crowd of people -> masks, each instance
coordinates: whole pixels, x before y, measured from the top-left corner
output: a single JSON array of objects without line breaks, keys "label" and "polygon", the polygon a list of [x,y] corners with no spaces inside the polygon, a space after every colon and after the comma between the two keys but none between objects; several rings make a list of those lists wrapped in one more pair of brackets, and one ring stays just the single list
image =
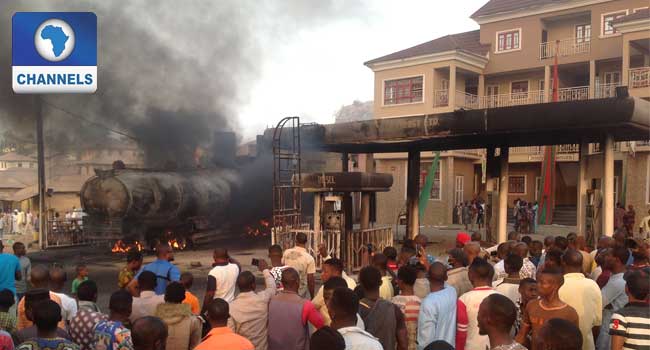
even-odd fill
[{"label": "crowd of people", "polygon": [[0,238],[6,235],[30,235],[35,230],[37,230],[36,216],[32,214],[30,210],[24,211],[15,208],[13,211],[8,210],[6,211],[0,212]]},{"label": "crowd of people", "polygon": [[13,244],[13,254],[0,253],[0,350],[155,349],[294,350],[380,350],[483,349],[511,350],[650,349],[650,268],[648,243],[618,232],[612,237],[602,237],[594,250],[585,249],[584,238],[576,235],[547,237],[541,242],[513,232],[491,254],[478,234],[458,233],[453,247],[443,256],[435,257],[428,253],[426,235],[405,240],[400,248],[388,247],[375,253],[355,278],[345,270],[343,262],[321,248],[321,286],[316,290],[316,259],[307,250],[307,235],[296,234],[294,247],[284,250],[276,244],[267,249],[269,261],[255,258],[254,264],[263,276],[265,286],[259,286],[255,275],[230,256],[225,248],[214,249],[212,269],[208,273],[203,303],[190,291],[195,276],[187,271],[182,272],[173,263],[173,249],[163,244],[156,247],[156,261],[144,265],[141,252],[132,251],[127,254],[126,264],[117,276],[117,290],[111,295],[108,310],[101,310],[97,304],[98,285],[88,278],[88,267],[79,264],[68,294],[64,289],[68,277],[61,266],[32,265],[21,243]]},{"label": "crowd of people", "polygon": [[465,226],[465,230],[473,230],[476,228],[480,230],[484,227],[485,223],[486,203],[482,198],[477,198],[472,200],[458,203],[454,208],[454,222]]}]

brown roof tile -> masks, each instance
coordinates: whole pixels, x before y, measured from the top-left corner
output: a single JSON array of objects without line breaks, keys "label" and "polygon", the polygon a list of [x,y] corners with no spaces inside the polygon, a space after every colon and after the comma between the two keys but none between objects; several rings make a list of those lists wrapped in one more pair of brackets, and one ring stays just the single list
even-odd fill
[{"label": "brown roof tile", "polygon": [[531,7],[540,7],[556,3],[564,3],[572,0],[490,0],[472,15],[471,18],[515,11]]},{"label": "brown roof tile", "polygon": [[645,19],[649,19],[650,17],[650,9],[646,8],[645,8],[634,13],[614,20],[613,23],[614,24],[631,22],[633,21]]},{"label": "brown roof tile", "polygon": [[485,56],[489,49],[489,45],[484,45],[480,44],[480,30],[475,30],[467,32],[449,35],[399,51],[365,62],[366,65],[381,62],[408,58],[449,51],[456,50],[461,50],[480,55]]}]

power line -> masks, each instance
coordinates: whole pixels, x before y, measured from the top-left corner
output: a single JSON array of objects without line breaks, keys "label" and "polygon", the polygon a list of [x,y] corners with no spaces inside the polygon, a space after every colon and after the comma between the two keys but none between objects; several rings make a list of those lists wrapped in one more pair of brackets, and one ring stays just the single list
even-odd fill
[{"label": "power line", "polygon": [[42,103],[43,103],[54,109],[61,111],[67,114],[71,117],[78,119],[89,124],[94,125],[101,128],[119,135],[127,137],[135,141],[139,141],[138,138],[127,133],[119,130],[113,129],[105,125],[95,121],[90,120],[80,115],[70,111],[64,108],[51,103],[43,98],[41,98]]}]

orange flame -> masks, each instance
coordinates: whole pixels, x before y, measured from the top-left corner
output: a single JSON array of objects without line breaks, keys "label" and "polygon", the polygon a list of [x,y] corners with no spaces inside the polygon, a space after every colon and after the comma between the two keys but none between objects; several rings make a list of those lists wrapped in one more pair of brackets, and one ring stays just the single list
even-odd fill
[{"label": "orange flame", "polygon": [[126,253],[132,250],[143,251],[144,249],[143,245],[138,241],[136,241],[132,243],[126,243],[122,240],[118,240],[114,245],[111,250],[111,252],[116,253]]},{"label": "orange flame", "polygon": [[180,242],[175,239],[172,239],[168,241],[169,246],[173,249],[177,250],[181,250],[185,249],[186,245],[187,244],[183,241],[180,241]]},{"label": "orange flame", "polygon": [[255,226],[257,227],[246,226],[244,229],[246,234],[250,236],[264,236],[269,235],[271,231],[270,228],[270,222],[267,220],[263,219],[259,221],[258,225]]}]

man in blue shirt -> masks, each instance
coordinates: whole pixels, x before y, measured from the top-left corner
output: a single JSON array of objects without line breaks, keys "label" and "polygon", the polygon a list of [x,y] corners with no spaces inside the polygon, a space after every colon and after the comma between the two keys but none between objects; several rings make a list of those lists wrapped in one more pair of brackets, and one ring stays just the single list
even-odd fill
[{"label": "man in blue shirt", "polygon": [[180,270],[169,261],[173,261],[173,252],[171,247],[167,244],[159,244],[156,248],[157,260],[144,266],[133,279],[129,284],[127,288],[132,295],[137,296],[138,294],[138,289],[137,280],[142,271],[151,271],[157,276],[157,283],[154,291],[158,295],[164,295],[167,285],[171,282],[180,280]]},{"label": "man in blue shirt", "polygon": [[0,290],[6,289],[11,290],[15,297],[16,292],[15,285],[16,280],[21,280],[22,278],[20,263],[18,259],[15,255],[3,253],[4,245],[0,239]]},{"label": "man in blue shirt", "polygon": [[447,280],[447,269],[441,262],[436,262],[430,266],[428,273],[428,277],[431,293],[421,302],[418,320],[417,338],[418,350],[421,350],[431,343],[437,340],[441,340],[455,345],[457,304],[457,299],[456,290],[444,282]]}]

